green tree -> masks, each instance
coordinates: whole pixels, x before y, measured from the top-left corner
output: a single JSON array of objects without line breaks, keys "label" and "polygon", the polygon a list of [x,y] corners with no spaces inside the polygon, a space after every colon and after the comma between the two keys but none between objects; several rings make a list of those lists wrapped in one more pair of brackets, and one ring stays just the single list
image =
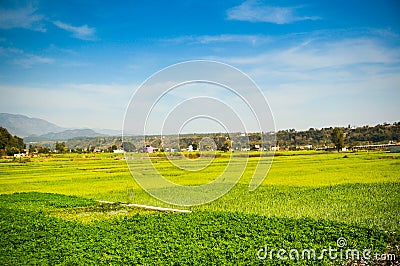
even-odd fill
[{"label": "green tree", "polygon": [[124,151],[128,152],[132,152],[136,151],[136,149],[135,145],[131,142],[123,142],[123,146],[122,144]]},{"label": "green tree", "polygon": [[113,145],[109,147],[106,151],[111,153],[114,151],[112,150],[117,150],[118,148],[118,146],[114,144]]},{"label": "green tree", "polygon": [[221,147],[221,148],[220,150],[224,152],[226,152],[230,150],[231,148],[231,142],[230,140],[226,140]]},{"label": "green tree", "polygon": [[8,131],[6,128],[0,127],[0,155],[6,155],[4,154],[10,155],[21,152],[25,149],[25,144],[23,141],[23,139],[16,136],[12,136]]},{"label": "green tree", "polygon": [[32,144],[30,144],[29,147],[29,152],[30,154],[35,153],[39,152],[38,151],[38,147]]},{"label": "green tree", "polygon": [[67,149],[66,144],[65,146],[65,142],[56,142],[55,148],[57,153],[65,153]]},{"label": "green tree", "polygon": [[335,146],[338,151],[339,152],[344,146],[344,133],[342,128],[336,127],[335,127],[332,132],[331,135],[331,140]]},{"label": "green tree", "polygon": [[161,144],[162,142],[160,138],[155,138],[155,139],[151,141],[150,146],[152,146],[154,148],[161,148]]}]

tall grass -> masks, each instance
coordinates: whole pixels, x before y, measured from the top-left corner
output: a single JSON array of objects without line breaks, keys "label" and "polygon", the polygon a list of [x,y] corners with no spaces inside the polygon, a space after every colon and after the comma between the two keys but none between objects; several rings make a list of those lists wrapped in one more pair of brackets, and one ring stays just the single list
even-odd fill
[{"label": "tall grass", "polygon": [[[247,188],[258,161],[265,159],[254,154],[247,159],[235,153],[231,163],[242,163],[247,160],[247,166],[237,185],[227,194],[212,203],[190,208],[194,210],[204,210],[238,212],[282,217],[326,219],[366,226],[375,226],[383,229],[398,230],[400,223],[400,212],[398,207],[400,203],[400,175],[400,155],[385,153],[338,153],[295,152],[291,153],[281,153],[275,157],[269,173],[260,187],[251,193]],[[129,202],[169,207],[175,207],[156,200],[139,187],[129,172],[126,162],[119,157],[112,154],[80,155],[76,154],[67,154],[48,157],[38,157],[22,163],[10,160],[3,160],[0,164],[0,194],[32,191],[81,196],[92,199]],[[207,167],[200,171],[189,172],[178,168],[163,156],[158,156],[151,159],[155,168],[172,182],[183,185],[198,185],[210,182],[222,173],[229,162],[229,153],[222,153]],[[143,154],[138,154],[134,161],[134,174],[146,171]],[[188,163],[196,163],[196,159],[192,159]]]}]

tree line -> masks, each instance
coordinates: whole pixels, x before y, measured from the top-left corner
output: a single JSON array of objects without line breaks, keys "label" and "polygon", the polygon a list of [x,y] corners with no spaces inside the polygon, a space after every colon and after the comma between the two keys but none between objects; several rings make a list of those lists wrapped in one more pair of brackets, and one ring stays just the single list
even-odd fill
[{"label": "tree line", "polygon": [[[396,142],[400,142],[400,122],[396,122],[392,124],[386,123],[373,126],[351,127],[350,125],[347,127],[339,127],[343,133],[343,146],[351,148],[358,145],[379,144],[385,144],[391,141]],[[291,149],[295,149],[307,145],[311,145],[314,147],[330,147],[334,146],[332,140],[333,127],[318,129],[311,128],[305,131],[296,131],[293,129],[278,131],[276,135],[277,143],[280,147]]]},{"label": "tree line", "polygon": [[[122,137],[86,137],[76,138],[62,142],[34,143],[30,143],[26,146],[22,139],[16,136],[12,136],[5,128],[0,127],[0,156],[9,155],[22,152],[28,147],[30,153],[55,153],[76,152],[81,153],[98,151],[111,152],[118,149],[122,149],[126,151],[141,151],[144,146],[148,145],[160,151],[168,151],[166,148],[179,150],[183,148],[187,149],[191,144],[192,150],[200,149],[204,150],[209,149],[225,151],[232,149],[236,150],[245,149],[253,149],[262,148],[269,149],[273,146],[278,146],[282,149],[290,150],[323,148],[325,147],[338,149],[344,147],[352,148],[353,146],[373,144],[385,144],[389,142],[400,142],[400,122],[396,122],[392,124],[385,123],[374,126],[350,127],[333,127],[318,129],[311,128],[304,131],[296,131],[295,129],[281,130],[275,132],[253,133],[231,133],[189,134],[178,136],[146,136],[145,138],[140,136],[125,136],[123,142]],[[265,147],[260,147],[262,139]]]}]

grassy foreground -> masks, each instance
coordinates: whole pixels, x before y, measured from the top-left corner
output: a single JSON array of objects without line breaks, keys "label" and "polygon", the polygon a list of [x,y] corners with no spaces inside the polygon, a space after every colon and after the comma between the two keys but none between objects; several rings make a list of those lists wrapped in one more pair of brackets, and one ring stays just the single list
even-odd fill
[{"label": "grassy foreground", "polygon": [[[266,179],[256,191],[248,192],[248,185],[258,157],[249,158],[248,165],[238,184],[225,196],[209,204],[189,208],[195,212],[188,214],[169,214],[122,207],[118,205],[108,206],[99,204],[95,200],[106,200],[162,206],[169,206],[152,198],[139,187],[131,176],[124,160],[111,154],[82,155],[72,154],[49,157],[32,158],[27,162],[4,160],[0,163],[0,216],[2,238],[0,249],[0,261],[5,265],[28,264],[69,264],[73,265],[124,264],[261,264],[340,265],[349,260],[333,260],[325,256],[320,260],[311,258],[281,261],[275,256],[260,261],[256,253],[265,246],[271,249],[314,249],[318,252],[325,248],[337,247],[336,240],[341,237],[346,238],[349,248],[370,249],[381,254],[397,252],[395,246],[399,244],[400,204],[399,180],[400,154],[372,153],[322,154],[311,152],[301,154],[285,153],[275,157],[274,162]],[[153,158],[154,166],[174,182],[189,185],[205,183],[216,177],[224,168],[229,160],[223,155],[206,169],[208,175],[187,174],[171,165],[164,157]],[[140,168],[140,157],[137,161]]]}]

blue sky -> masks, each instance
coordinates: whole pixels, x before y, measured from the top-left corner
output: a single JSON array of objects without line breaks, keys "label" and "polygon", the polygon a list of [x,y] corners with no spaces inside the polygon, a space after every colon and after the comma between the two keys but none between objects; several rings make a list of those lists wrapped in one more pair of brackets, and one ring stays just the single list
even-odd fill
[{"label": "blue sky", "polygon": [[0,112],[17,113],[45,119],[63,126],[120,129],[129,100],[139,85],[155,72],[170,65],[188,60],[204,59],[218,61],[232,65],[249,75],[258,85],[268,100],[274,116],[277,129],[306,129],[313,127],[360,125],[399,121],[400,77],[400,5],[398,1],[121,1],[117,3],[113,1],[0,1]]}]

